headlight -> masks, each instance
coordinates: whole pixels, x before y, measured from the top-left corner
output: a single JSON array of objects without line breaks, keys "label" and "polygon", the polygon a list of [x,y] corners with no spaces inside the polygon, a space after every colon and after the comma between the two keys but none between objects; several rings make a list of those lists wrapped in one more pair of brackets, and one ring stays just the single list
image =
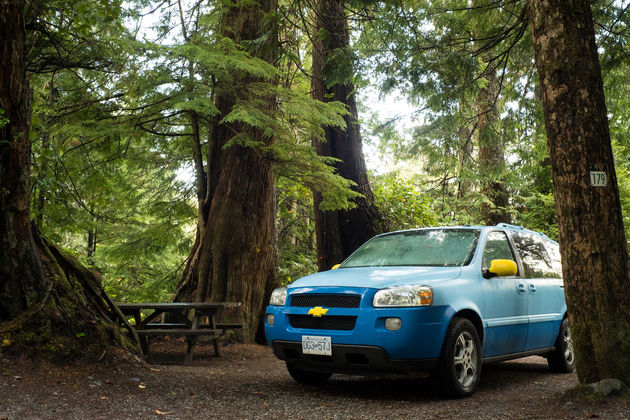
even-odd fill
[{"label": "headlight", "polygon": [[287,289],[286,287],[282,287],[276,289],[272,292],[269,304],[270,305],[280,306],[284,306],[286,300],[287,294]]},{"label": "headlight", "polygon": [[379,290],[375,295],[373,301],[373,307],[403,307],[424,306],[428,306],[432,304],[433,293],[431,288],[427,286],[399,286],[401,287],[396,287]]}]

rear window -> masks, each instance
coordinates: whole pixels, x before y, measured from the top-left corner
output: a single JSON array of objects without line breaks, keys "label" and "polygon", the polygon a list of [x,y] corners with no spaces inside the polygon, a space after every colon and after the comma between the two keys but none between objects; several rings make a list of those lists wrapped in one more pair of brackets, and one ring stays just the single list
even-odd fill
[{"label": "rear window", "polygon": [[526,278],[561,278],[561,270],[559,271],[559,262],[554,262],[550,257],[541,238],[539,236],[528,233],[513,233],[512,235],[517,249],[522,261],[524,270],[524,274]]}]

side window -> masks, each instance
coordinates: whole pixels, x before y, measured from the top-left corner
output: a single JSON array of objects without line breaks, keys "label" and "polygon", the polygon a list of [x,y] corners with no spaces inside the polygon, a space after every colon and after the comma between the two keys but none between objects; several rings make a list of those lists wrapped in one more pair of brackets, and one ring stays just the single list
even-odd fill
[{"label": "side window", "polygon": [[548,239],[542,239],[545,245],[552,262],[552,268],[557,278],[562,278],[562,273],[561,258],[558,244]]},{"label": "side window", "polygon": [[492,260],[497,259],[504,259],[515,260],[514,255],[505,233],[500,231],[493,231],[488,234],[484,250],[482,264],[485,269],[488,269]]},{"label": "side window", "polygon": [[554,269],[552,260],[546,250],[542,241],[538,236],[527,233],[514,233],[513,236],[515,243],[523,264],[526,278],[558,278],[558,272]]}]

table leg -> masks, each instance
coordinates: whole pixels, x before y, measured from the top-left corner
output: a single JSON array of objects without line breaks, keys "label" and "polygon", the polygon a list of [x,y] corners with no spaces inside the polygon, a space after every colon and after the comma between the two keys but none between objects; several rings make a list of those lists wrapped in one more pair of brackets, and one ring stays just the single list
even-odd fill
[{"label": "table leg", "polygon": [[215,357],[216,357],[220,356],[219,349],[218,337],[213,337],[213,344],[215,352]]},{"label": "table leg", "polygon": [[[216,317],[218,316],[218,312],[219,310],[218,309],[208,314],[209,325],[210,324],[212,329],[216,329]],[[212,340],[215,353],[215,357],[217,357],[220,355],[219,350],[219,345],[218,338],[216,335]]]},{"label": "table leg", "polygon": [[148,356],[149,350],[149,337],[145,336],[141,336],[139,337],[140,339],[141,349],[144,356]]},{"label": "table leg", "polygon": [[[141,318],[141,313],[140,309],[138,309],[133,311],[133,314],[135,322],[135,329],[144,329],[144,324]],[[149,342],[149,338],[145,336],[140,336],[139,338],[140,340],[141,350],[144,356],[148,355]]]},{"label": "table leg", "polygon": [[[187,350],[185,360],[183,364],[188,365],[192,362],[193,356],[194,348],[196,344],[197,338],[196,336],[188,336],[187,339]],[[192,322],[191,329],[196,330],[199,324],[199,312],[193,309],[192,312]]]}]

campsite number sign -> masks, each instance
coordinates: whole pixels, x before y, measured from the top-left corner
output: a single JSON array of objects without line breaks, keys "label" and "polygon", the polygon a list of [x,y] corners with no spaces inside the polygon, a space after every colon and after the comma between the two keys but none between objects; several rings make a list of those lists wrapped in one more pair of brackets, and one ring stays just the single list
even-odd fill
[{"label": "campsite number sign", "polygon": [[591,186],[602,187],[608,186],[607,185],[607,177],[605,172],[599,171],[592,171],[591,170],[590,175]]}]

